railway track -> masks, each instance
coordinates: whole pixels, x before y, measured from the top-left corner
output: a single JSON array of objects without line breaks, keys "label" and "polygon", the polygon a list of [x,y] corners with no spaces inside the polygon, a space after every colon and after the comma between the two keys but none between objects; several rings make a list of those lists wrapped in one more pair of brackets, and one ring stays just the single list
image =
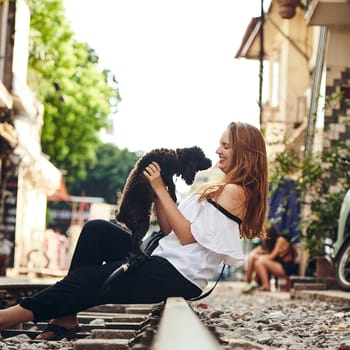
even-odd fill
[{"label": "railway track", "polygon": [[[218,337],[206,326],[192,310],[190,305],[181,297],[168,298],[165,302],[157,304],[108,304],[88,309],[78,314],[81,330],[73,341],[65,339],[55,342],[46,342],[34,340],[47,323],[39,323],[27,322],[12,328],[6,329],[1,332],[2,338],[1,342],[5,347],[0,346],[0,349],[37,349],[112,350],[179,350],[184,349],[199,350],[216,350],[224,348]],[[0,285],[0,292],[1,308],[15,304],[19,298],[29,295],[47,286],[47,284],[25,284],[12,284]]]}]

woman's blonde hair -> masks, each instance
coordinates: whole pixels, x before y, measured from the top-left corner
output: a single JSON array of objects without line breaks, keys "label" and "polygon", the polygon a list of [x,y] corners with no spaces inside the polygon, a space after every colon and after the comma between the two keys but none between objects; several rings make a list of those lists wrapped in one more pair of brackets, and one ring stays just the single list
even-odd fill
[{"label": "woman's blonde hair", "polygon": [[261,237],[265,235],[265,226],[267,210],[268,184],[268,173],[266,147],[264,139],[260,131],[255,127],[247,123],[235,122],[231,122],[228,127],[230,134],[230,141],[232,148],[233,155],[232,159],[231,170],[225,174],[221,183],[207,186],[201,194],[200,200],[204,199],[213,198],[221,193],[226,184],[230,183],[242,186],[245,193],[246,201],[246,214],[241,225],[241,236],[250,239],[256,237]]}]

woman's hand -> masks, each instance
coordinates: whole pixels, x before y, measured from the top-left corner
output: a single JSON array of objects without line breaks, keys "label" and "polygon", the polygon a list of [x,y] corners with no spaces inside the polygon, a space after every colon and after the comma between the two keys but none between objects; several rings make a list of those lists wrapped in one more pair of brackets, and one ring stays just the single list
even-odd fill
[{"label": "woman's hand", "polygon": [[151,186],[155,193],[159,190],[165,188],[165,185],[161,176],[161,170],[159,165],[157,162],[153,162],[147,166],[143,172],[144,175],[149,182]]},{"label": "woman's hand", "polygon": [[[162,189],[166,191],[166,188],[164,184],[163,180],[161,176],[161,170],[159,164],[155,162],[153,162],[147,166],[143,172],[144,175],[149,182],[153,190],[158,197],[157,191],[162,191]],[[171,230],[171,228],[161,203],[157,196],[154,201],[157,220],[161,229],[164,234],[168,234]]]},{"label": "woman's hand", "polygon": [[155,162],[153,162],[147,166],[143,172],[144,175],[149,182],[157,196],[155,203],[158,221],[163,232],[166,234],[173,230],[182,244],[189,244],[195,242],[195,240],[191,232],[190,223],[179,210],[169,194],[166,188],[160,173],[161,171],[159,164]]}]

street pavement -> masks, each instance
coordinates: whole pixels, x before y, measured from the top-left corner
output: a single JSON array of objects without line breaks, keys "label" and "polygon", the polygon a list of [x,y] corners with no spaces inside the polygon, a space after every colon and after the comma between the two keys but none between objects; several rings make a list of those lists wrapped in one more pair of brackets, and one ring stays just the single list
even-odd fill
[{"label": "street pavement", "polygon": [[289,291],[275,290],[268,292],[263,292],[256,289],[247,294],[240,293],[245,283],[241,282],[221,281],[210,296],[197,302],[193,306],[198,315],[211,326],[215,326],[217,333],[224,342],[229,346],[225,348],[232,350],[255,349],[320,350],[350,350],[350,292],[345,292],[337,289],[317,290],[293,290]]},{"label": "street pavement", "polygon": [[[273,289],[271,292],[258,292],[262,295],[268,295],[280,299],[297,299],[316,300],[334,302],[346,302],[350,303],[350,293],[339,289],[325,289],[327,290],[319,289],[321,290],[313,289],[296,289],[298,290],[292,288],[290,291],[286,291]],[[229,294],[233,295],[237,293],[241,293],[241,291],[245,284],[245,282],[235,281],[224,281],[219,283],[215,290],[214,288],[213,294],[221,295],[225,295]]]}]

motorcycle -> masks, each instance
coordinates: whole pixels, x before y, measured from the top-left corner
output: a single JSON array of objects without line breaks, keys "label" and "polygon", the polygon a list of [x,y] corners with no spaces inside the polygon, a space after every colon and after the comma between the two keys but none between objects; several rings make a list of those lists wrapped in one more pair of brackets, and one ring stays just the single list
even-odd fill
[{"label": "motorcycle", "polygon": [[332,259],[334,263],[336,278],[340,288],[346,291],[350,291],[350,188],[346,193],[343,200],[339,216],[337,235],[337,240],[334,242],[332,255]]}]

